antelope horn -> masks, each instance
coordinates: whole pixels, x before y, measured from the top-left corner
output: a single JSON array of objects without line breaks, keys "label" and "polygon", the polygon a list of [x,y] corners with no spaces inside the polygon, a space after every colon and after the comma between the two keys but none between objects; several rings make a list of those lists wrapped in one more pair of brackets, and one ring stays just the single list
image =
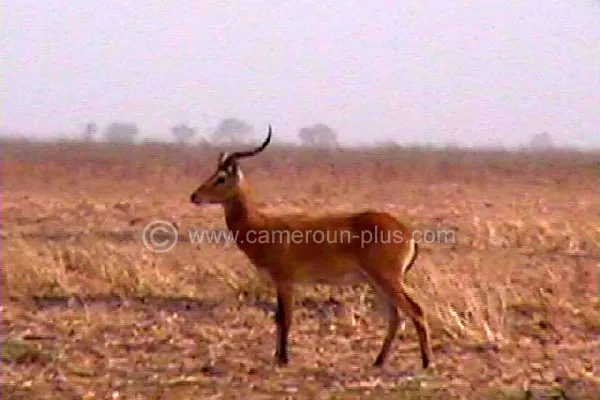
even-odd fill
[{"label": "antelope horn", "polygon": [[270,142],[271,137],[272,133],[272,128],[269,123],[268,129],[268,133],[267,137],[263,143],[259,146],[252,150],[246,151],[235,152],[230,154],[224,161],[224,163],[231,160],[236,160],[241,158],[250,157],[255,155],[263,151],[267,146]]}]

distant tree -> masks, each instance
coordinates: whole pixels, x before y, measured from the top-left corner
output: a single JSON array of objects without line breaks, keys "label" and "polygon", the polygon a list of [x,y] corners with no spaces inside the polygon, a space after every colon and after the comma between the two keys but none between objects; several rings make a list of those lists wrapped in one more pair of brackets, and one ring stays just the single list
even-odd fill
[{"label": "distant tree", "polygon": [[396,149],[400,147],[401,147],[397,142],[391,139],[385,139],[375,143],[374,147],[379,148]]},{"label": "distant tree", "polygon": [[220,122],[212,135],[212,139],[214,143],[226,143],[233,144],[243,142],[246,140],[247,136],[253,129],[251,125],[241,120],[234,118],[227,118],[220,121]]},{"label": "distant tree", "polygon": [[553,142],[551,136],[548,132],[543,132],[538,134],[537,134],[532,137],[529,143],[530,148],[535,149],[548,149],[553,147]]},{"label": "distant tree", "polygon": [[197,145],[201,147],[208,148],[212,147],[212,145],[211,141],[206,138],[203,136],[198,140]]},{"label": "distant tree", "polygon": [[298,134],[298,136],[303,145],[314,146],[326,147],[335,146],[338,144],[337,133],[330,127],[324,124],[321,123],[310,126],[301,128]]},{"label": "distant tree", "polygon": [[459,149],[460,147],[460,146],[457,142],[453,141],[449,141],[445,143],[444,142],[443,148],[448,149]]},{"label": "distant tree", "polygon": [[106,128],[105,133],[105,137],[109,142],[120,143],[133,143],[135,139],[139,132],[138,126],[134,123],[113,122]]},{"label": "distant tree", "polygon": [[95,123],[91,122],[87,124],[83,133],[83,135],[84,141],[89,142],[93,141],[95,135],[97,131],[97,127]]},{"label": "distant tree", "polygon": [[189,141],[193,137],[194,137],[196,133],[195,129],[190,127],[186,124],[181,124],[171,128],[171,133],[175,138],[176,141],[180,144],[184,144]]}]

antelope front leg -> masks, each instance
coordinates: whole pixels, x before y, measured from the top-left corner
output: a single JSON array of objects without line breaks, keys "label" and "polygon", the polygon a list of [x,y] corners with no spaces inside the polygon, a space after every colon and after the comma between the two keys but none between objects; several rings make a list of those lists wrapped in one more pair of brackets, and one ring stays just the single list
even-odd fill
[{"label": "antelope front leg", "polygon": [[293,294],[291,286],[286,285],[277,285],[277,309],[275,315],[275,320],[277,327],[277,339],[275,356],[277,364],[282,365],[287,365],[289,360],[287,350],[287,346],[289,331],[292,319]]}]

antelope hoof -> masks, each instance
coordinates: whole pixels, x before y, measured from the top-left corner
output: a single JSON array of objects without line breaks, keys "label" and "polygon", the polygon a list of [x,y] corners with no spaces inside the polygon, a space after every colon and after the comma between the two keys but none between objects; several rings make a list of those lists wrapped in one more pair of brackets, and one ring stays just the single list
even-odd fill
[{"label": "antelope hoof", "polygon": [[382,368],[384,364],[384,358],[379,356],[378,356],[373,364],[373,367],[380,368]]},{"label": "antelope hoof", "polygon": [[276,363],[279,366],[287,366],[289,363],[289,359],[287,355],[277,355],[275,356],[276,360],[275,359]]}]

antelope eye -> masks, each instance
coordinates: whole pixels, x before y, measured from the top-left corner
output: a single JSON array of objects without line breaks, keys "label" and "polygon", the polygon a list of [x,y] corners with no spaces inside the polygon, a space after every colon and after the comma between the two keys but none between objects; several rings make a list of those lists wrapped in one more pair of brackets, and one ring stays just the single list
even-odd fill
[{"label": "antelope eye", "polygon": [[223,176],[219,176],[216,181],[216,184],[221,184],[225,183],[225,178]]}]

